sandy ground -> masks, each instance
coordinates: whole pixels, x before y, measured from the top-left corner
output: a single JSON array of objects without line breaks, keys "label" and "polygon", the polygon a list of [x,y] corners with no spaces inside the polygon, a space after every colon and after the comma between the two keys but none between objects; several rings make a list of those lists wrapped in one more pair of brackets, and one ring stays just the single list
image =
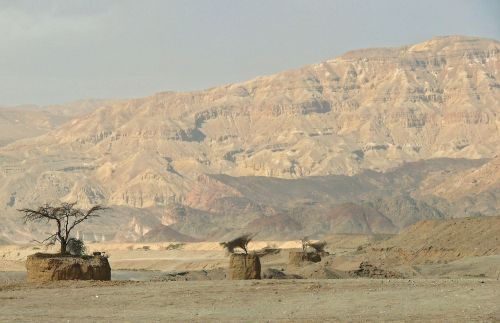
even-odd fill
[{"label": "sandy ground", "polygon": [[[228,256],[218,243],[212,242],[189,243],[178,246],[172,251],[171,247],[178,245],[173,242],[143,244],[133,243],[97,243],[88,245],[88,251],[105,251],[109,256],[109,261],[116,279],[148,280],[143,278],[151,275],[138,274],[142,271],[150,271],[169,272],[213,270],[219,268],[228,268]],[[486,256],[461,258],[453,261],[421,263],[416,264],[402,263],[390,264],[383,257],[378,259],[384,264],[384,268],[398,271],[410,278],[491,278],[495,279],[500,278],[500,254]],[[366,236],[338,236],[335,241],[331,241],[331,245],[336,246],[335,250],[330,248],[331,256],[328,260],[330,269],[345,272],[355,270],[364,259],[371,255],[356,251],[359,244],[366,243]],[[28,255],[38,252],[57,252],[56,248],[48,248],[37,245],[5,245],[0,247],[0,282],[2,272],[25,272],[25,260]],[[264,269],[269,268],[281,269],[287,267],[288,259],[288,252],[293,249],[300,250],[300,244],[296,241],[259,241],[251,243],[250,250],[257,250],[267,246],[284,249],[278,254],[266,256],[260,259]],[[135,271],[139,273],[133,277],[126,273]],[[320,277],[306,275],[303,277],[318,278]]]},{"label": "sandy ground", "polygon": [[[224,272],[229,259],[217,243],[189,243],[171,251],[172,242],[148,244],[114,243],[88,245],[90,251],[106,251],[113,269],[113,282],[88,282],[80,281],[33,284],[26,283],[24,263],[27,255],[37,252],[56,251],[31,245],[0,246],[0,322],[149,322],[153,321],[244,322],[256,322],[405,321],[468,322],[475,321],[500,322],[500,255],[469,257],[446,263],[436,263],[400,266],[395,269],[407,270],[406,279],[326,279],[235,281],[224,280]],[[343,237],[330,244],[337,247],[327,261],[333,269],[343,271],[356,269],[360,261],[357,246],[368,241],[362,237]],[[298,242],[256,242],[250,247],[257,250],[268,245],[285,249],[278,254],[268,255],[262,258],[263,268],[287,268],[288,250],[299,247]],[[154,278],[170,272],[203,270],[216,273],[219,280],[163,281]],[[314,264],[300,269],[304,273],[317,269]]]},{"label": "sandy ground", "polygon": [[48,322],[105,322],[198,321],[203,322],[218,321],[233,322],[238,321],[263,322],[267,321],[306,322],[335,321],[430,321],[446,322],[500,321],[500,282],[495,280],[464,279],[458,280],[402,280],[347,279],[343,280],[299,280],[166,282],[60,282],[47,285],[11,284],[0,285],[0,322],[25,321]]}]

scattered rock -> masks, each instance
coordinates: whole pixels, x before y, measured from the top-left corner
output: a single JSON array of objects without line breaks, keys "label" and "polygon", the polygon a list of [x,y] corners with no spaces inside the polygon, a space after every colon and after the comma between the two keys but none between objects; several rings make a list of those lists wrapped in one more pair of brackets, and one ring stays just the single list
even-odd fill
[{"label": "scattered rock", "polygon": [[289,254],[289,264],[291,265],[300,266],[305,263],[312,262],[319,262],[321,261],[321,257],[319,253],[315,252],[309,252],[305,253],[301,251],[291,251]]},{"label": "scattered rock", "polygon": [[279,270],[271,268],[267,268],[269,269],[265,270],[262,276],[265,279],[286,279],[286,274],[283,272]]},{"label": "scattered rock", "polygon": [[229,269],[230,273],[230,279],[236,280],[261,279],[261,266],[259,257],[257,255],[245,254],[231,254],[230,261]]},{"label": "scattered rock", "polygon": [[216,269],[204,270],[189,271],[171,272],[166,273],[162,272],[152,277],[151,281],[196,281],[219,280],[224,280],[226,276],[225,270],[222,268],[214,268]]},{"label": "scattered rock", "polygon": [[303,277],[299,275],[295,274],[288,274],[284,272],[281,270],[270,268],[268,268],[268,269],[264,271],[263,276],[264,279],[302,279]]},{"label": "scattered rock", "polygon": [[37,253],[27,257],[26,264],[28,282],[44,282],[62,280],[111,280],[111,269],[107,258],[100,256],[85,256],[79,257],[68,255],[61,255]]},{"label": "scattered rock", "polygon": [[360,263],[359,269],[348,272],[352,275],[356,277],[379,278],[404,278],[402,274],[397,272],[386,270],[378,267],[368,262],[365,261]]}]

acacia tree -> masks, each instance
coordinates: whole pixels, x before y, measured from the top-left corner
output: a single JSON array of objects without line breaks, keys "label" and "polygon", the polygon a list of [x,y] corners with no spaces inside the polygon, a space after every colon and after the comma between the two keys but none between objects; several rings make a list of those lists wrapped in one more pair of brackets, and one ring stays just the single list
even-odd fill
[{"label": "acacia tree", "polygon": [[46,239],[41,242],[43,243],[54,244],[57,240],[60,244],[60,253],[63,254],[67,253],[67,244],[70,238],[71,231],[79,224],[91,218],[98,217],[100,212],[108,208],[99,205],[95,205],[88,210],[83,210],[75,207],[77,203],[62,203],[58,206],[53,206],[49,204],[45,204],[37,209],[31,209],[25,208],[17,211],[24,213],[24,222],[37,222],[41,221],[54,222],[57,224],[57,231]]},{"label": "acacia tree", "polygon": [[234,253],[234,249],[238,247],[242,249],[245,253],[246,254],[248,254],[248,244],[253,238],[256,234],[246,234],[227,242],[221,242],[220,245],[225,248],[226,248],[229,253]]}]

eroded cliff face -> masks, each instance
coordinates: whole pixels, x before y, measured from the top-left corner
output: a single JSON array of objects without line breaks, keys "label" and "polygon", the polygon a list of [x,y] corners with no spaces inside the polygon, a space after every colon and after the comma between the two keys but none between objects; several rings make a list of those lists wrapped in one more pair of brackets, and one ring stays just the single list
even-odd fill
[{"label": "eroded cliff face", "polygon": [[[138,208],[162,208],[172,204],[185,204],[207,210],[211,192],[204,191],[198,177],[204,174],[225,174],[233,176],[264,176],[290,179],[334,174],[353,175],[368,169],[383,171],[406,162],[442,157],[475,159],[494,157],[500,146],[500,85],[498,78],[500,67],[500,42],[468,37],[445,37],[402,48],[358,50],[325,62],[241,83],[217,87],[203,91],[186,93],[160,93],[150,97],[113,103],[72,121],[39,137],[18,141],[0,149],[0,205],[8,213],[15,208],[53,200],[78,200],[83,206],[98,203]],[[227,188],[217,187],[217,194]]]}]

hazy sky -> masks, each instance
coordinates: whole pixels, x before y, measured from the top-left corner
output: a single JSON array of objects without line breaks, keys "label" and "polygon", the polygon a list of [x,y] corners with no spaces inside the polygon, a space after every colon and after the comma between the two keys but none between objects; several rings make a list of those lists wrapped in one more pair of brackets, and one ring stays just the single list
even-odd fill
[{"label": "hazy sky", "polygon": [[14,1],[0,0],[0,105],[60,103],[85,98],[122,98],[142,96],[165,90],[185,91],[245,80],[259,75],[268,74],[332,58],[352,49],[370,47],[397,46],[423,41],[437,35],[463,34],[500,39],[500,1],[462,0],[367,1],[267,0],[240,0],[118,1],[92,0],[72,1]]}]

